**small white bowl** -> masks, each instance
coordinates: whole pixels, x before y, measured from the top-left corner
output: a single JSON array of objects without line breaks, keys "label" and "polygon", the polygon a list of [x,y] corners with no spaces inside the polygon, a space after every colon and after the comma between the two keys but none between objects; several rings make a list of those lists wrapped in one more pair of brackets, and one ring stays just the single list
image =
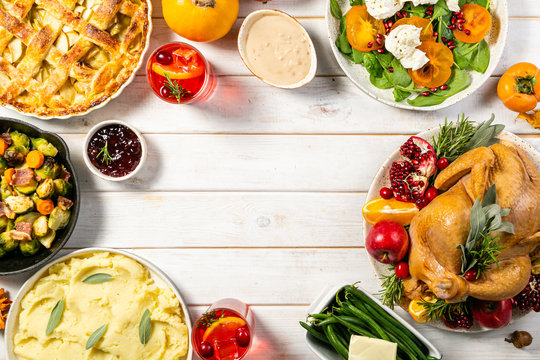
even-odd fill
[{"label": "small white bowl", "polygon": [[[244,20],[239,31],[237,43],[240,56],[246,67],[258,78],[269,85],[283,89],[293,89],[303,87],[312,81],[315,76],[317,69],[317,57],[315,47],[310,36],[303,26],[293,17],[288,14],[278,10],[272,9],[265,9],[252,12]],[[309,44],[311,51],[311,66],[309,71],[305,78],[295,83],[287,85],[282,85],[273,83],[259,76],[249,64],[247,60],[245,47],[248,35],[252,24],[263,16],[268,14],[284,16],[297,23],[304,33],[309,42]]]},{"label": "small white bowl", "polygon": [[[147,156],[147,148],[146,143],[141,133],[136,129],[132,126],[122,121],[118,120],[107,120],[96,125],[89,131],[85,139],[83,150],[83,156],[85,163],[91,172],[98,177],[105,180],[114,181],[123,181],[129,179],[135,175],[143,166]],[[127,127],[135,133],[139,139],[141,146],[141,152],[142,152],[140,161],[136,168],[130,173],[126,175],[121,177],[117,177],[109,176],[104,174],[92,164],[87,152],[89,143],[93,135],[99,130],[104,127],[109,125],[121,125]]]}]

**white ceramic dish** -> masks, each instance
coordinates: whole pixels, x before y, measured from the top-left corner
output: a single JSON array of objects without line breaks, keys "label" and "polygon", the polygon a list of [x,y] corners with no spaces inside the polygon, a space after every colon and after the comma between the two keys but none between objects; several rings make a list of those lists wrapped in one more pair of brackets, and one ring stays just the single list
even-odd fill
[{"label": "white ceramic dish", "polygon": [[[317,59],[315,47],[308,33],[296,19],[289,15],[281,11],[273,9],[266,9],[264,10],[260,10],[250,13],[243,22],[239,31],[238,39],[237,41],[239,54],[246,67],[257,77],[264,82],[272,86],[284,89],[295,89],[306,85],[312,81],[315,76],[317,68]],[[308,39],[311,50],[311,66],[309,71],[305,78],[293,84],[287,85],[283,85],[275,84],[259,76],[252,68],[246,59],[245,49],[245,45],[250,28],[254,22],[260,18],[260,17],[269,14],[277,14],[288,17],[293,21],[295,21],[305,34],[306,38]]]},{"label": "white ceramic dish", "polygon": [[8,104],[3,106],[4,107],[19,113],[23,115],[29,116],[43,120],[60,119],[67,119],[73,117],[83,116],[95,110],[103,107],[109,103],[112,100],[118,97],[123,91],[134,79],[138,70],[144,62],[145,55],[149,47],[152,29],[153,29],[152,20],[152,13],[153,9],[151,0],[148,0],[148,32],[145,41],[145,46],[143,49],[139,60],[131,75],[127,80],[115,93],[98,105],[87,110],[87,111],[79,113],[66,115],[62,116],[39,116],[28,112],[24,112]]},{"label": "white ceramic dish", "polygon": [[[390,182],[389,177],[389,171],[393,162],[400,160],[401,156],[398,148],[393,152],[380,168],[371,184],[366,200],[367,202],[379,196],[380,187],[389,186]],[[532,146],[519,137],[507,131],[503,131],[499,136],[499,138],[511,141],[525,151],[538,168],[540,168],[540,153]],[[447,331],[460,332],[481,332],[490,330],[481,327],[476,323],[469,329],[450,329],[441,322],[433,321],[428,324]],[[378,262],[370,256],[368,257],[376,276],[380,280],[382,275],[389,275],[388,267],[390,266]],[[440,132],[438,127],[433,129],[429,129],[417,135],[431,143],[434,136]],[[373,226],[369,224],[363,219],[363,234],[365,239]],[[513,320],[517,319],[528,313],[514,309]]]},{"label": "white ceramic dish", "polygon": [[49,268],[53,265],[81,255],[97,252],[108,252],[122,255],[132,259],[143,265],[150,273],[151,277],[155,282],[157,286],[164,288],[168,287],[174,292],[180,303],[184,316],[185,323],[188,328],[188,354],[181,360],[191,360],[193,355],[191,343],[192,333],[192,325],[189,310],[181,294],[176,286],[168,276],[156,266],[143,258],[128,252],[120,250],[95,247],[97,248],[89,248],[75,251],[52,262],[37,272],[25,282],[17,294],[10,308],[6,325],[4,340],[7,353],[7,360],[16,360],[19,358],[14,354],[13,347],[13,338],[18,328],[18,321],[21,301],[24,297],[34,286],[36,282],[46,274]]},{"label": "white ceramic dish", "polygon": [[[464,99],[481,87],[494,71],[500,59],[504,49],[506,41],[508,29],[508,19],[507,0],[491,0],[491,6],[493,18],[493,26],[486,38],[490,49],[490,61],[489,66],[484,74],[472,71],[468,71],[469,76],[472,80],[470,86],[466,89],[447,99],[442,104],[425,107],[417,107],[409,105],[406,100],[399,102],[395,102],[393,94],[393,89],[380,89],[371,84],[369,78],[369,74],[363,65],[355,64],[344,56],[335,45],[335,41],[339,35],[339,21],[333,17],[330,11],[330,0],[326,0],[326,20],[328,32],[328,36],[332,50],[339,65],[350,80],[362,91],[377,100],[391,106],[404,109],[424,111],[432,111],[442,109],[452,105]],[[350,9],[349,0],[336,0],[344,13]]]},{"label": "white ceramic dish", "polygon": [[[136,129],[130,125],[126,123],[119,120],[109,120],[100,123],[94,126],[88,133],[85,139],[83,150],[83,156],[85,163],[91,172],[98,177],[105,180],[113,181],[117,182],[126,180],[132,178],[144,165],[147,155],[147,147],[144,138],[140,132]],[[87,150],[89,142],[94,134],[100,129],[106,126],[115,124],[122,125],[128,128],[134,132],[138,137],[140,141],[141,145],[141,150],[142,152],[140,161],[138,165],[134,171],[122,177],[114,177],[106,175],[99,171],[92,163],[88,155]]]},{"label": "white ceramic dish", "polygon": [[[389,314],[411,331],[422,343],[424,343],[429,351],[429,355],[441,360],[442,355],[428,340],[409,324],[393,311],[386,307],[377,299],[360,287],[355,287],[369,297],[385,310]],[[322,313],[325,308],[329,307],[331,303],[335,300],[335,294],[344,287],[350,284],[342,283],[341,284],[328,288],[320,295],[318,299],[313,302],[308,310],[308,314]],[[317,355],[320,359],[327,360],[342,360],[342,357],[332,349],[306,333],[306,342],[311,351]]]}]

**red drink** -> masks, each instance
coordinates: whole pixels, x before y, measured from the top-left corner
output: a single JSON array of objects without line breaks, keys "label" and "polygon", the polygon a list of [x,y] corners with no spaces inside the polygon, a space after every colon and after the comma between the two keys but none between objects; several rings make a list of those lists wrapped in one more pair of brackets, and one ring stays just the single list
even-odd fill
[{"label": "red drink", "polygon": [[171,43],[163,46],[155,50],[150,57],[147,64],[147,77],[151,87],[156,94],[163,100],[171,103],[180,104],[185,104],[194,103],[206,100],[213,91],[215,84],[215,80],[210,65],[198,50],[188,44],[182,43]]},{"label": "red drink", "polygon": [[204,359],[215,360],[239,360],[244,358],[251,346],[254,321],[252,313],[247,305],[235,299],[223,299],[211,306],[201,317],[196,323],[193,332],[193,344],[198,355]]}]

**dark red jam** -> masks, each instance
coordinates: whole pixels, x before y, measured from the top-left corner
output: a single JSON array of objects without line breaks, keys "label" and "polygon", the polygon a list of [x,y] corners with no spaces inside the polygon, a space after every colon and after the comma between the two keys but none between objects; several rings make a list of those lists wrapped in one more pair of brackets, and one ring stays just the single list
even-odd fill
[{"label": "dark red jam", "polygon": [[140,162],[142,155],[142,147],[137,134],[130,129],[120,124],[114,124],[103,127],[94,134],[89,142],[87,152],[92,164],[102,173],[108,176],[115,177],[122,177],[128,175],[136,169]]}]

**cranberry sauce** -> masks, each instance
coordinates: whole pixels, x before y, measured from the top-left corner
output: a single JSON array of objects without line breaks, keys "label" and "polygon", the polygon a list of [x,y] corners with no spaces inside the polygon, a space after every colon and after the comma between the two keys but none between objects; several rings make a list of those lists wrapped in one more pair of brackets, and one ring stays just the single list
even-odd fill
[{"label": "cranberry sauce", "polygon": [[94,134],[89,142],[87,152],[92,164],[103,174],[114,177],[120,177],[125,176],[134,171],[140,162],[142,154],[142,147],[139,138],[131,129],[119,124],[111,124],[100,129]]}]

